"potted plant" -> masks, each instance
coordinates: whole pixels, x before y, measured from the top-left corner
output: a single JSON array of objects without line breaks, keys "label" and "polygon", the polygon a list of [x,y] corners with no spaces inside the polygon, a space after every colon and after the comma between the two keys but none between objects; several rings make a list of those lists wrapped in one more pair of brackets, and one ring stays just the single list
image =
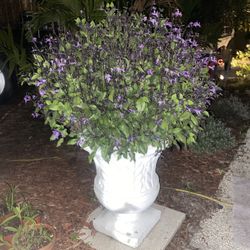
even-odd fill
[{"label": "potted plant", "polygon": [[41,222],[41,218],[38,212],[39,211],[34,210],[29,203],[23,203],[14,207],[13,206],[12,213],[8,215],[10,216],[5,216],[4,220],[0,221],[0,247],[1,245],[5,246],[10,244],[14,235],[18,232],[18,228],[23,226],[25,224],[29,224],[33,223],[40,224]]},{"label": "potted plant", "polygon": [[19,227],[16,232],[12,240],[12,242],[11,249],[16,250],[52,250],[55,244],[55,230],[50,225],[44,224],[38,224],[35,222],[31,222],[33,223],[26,223],[20,226]]},{"label": "potted plant", "polygon": [[85,19],[77,18],[78,31],[62,33],[57,37],[47,37],[44,44],[34,48],[34,71],[22,80],[38,88],[38,96],[25,95],[25,101],[34,100],[36,107],[33,117],[43,114],[46,122],[52,129],[51,140],[58,140],[58,146],[69,137],[68,144],[76,144],[90,153],[90,159],[94,159],[97,171],[94,186],[95,193],[99,200],[107,209],[94,222],[95,228],[133,247],[137,246],[160,218],[160,211],[151,207],[159,192],[159,179],[155,172],[156,164],[162,150],[180,142],[186,144],[194,143],[200,127],[199,123],[209,113],[205,110],[216,93],[217,86],[209,79],[207,64],[211,59],[204,58],[196,40],[197,34],[194,30],[201,25],[197,22],[190,23],[186,28],[181,26],[179,18],[181,14],[179,10],[175,11],[171,18],[162,18],[154,7],[149,16],[122,13],[110,7],[106,12],[107,18],[99,23],[88,23]]},{"label": "potted plant", "polygon": [[17,186],[12,185],[7,183],[8,189],[5,195],[3,196],[2,201],[3,201],[0,205],[0,210],[1,214],[0,219],[0,245],[6,245],[6,243],[10,244],[11,241],[19,226],[31,220],[37,223],[41,223],[41,212],[33,207],[31,203],[25,200],[17,202]]}]

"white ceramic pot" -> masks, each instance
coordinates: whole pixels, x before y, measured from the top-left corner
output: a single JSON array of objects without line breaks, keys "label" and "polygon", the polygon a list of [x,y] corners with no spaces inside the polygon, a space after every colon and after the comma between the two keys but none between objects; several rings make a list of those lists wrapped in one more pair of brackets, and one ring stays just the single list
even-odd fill
[{"label": "white ceramic pot", "polygon": [[101,155],[101,151],[97,151],[94,160],[97,172],[94,183],[94,190],[97,197],[100,202],[105,208],[93,222],[95,229],[116,239],[119,241],[132,247],[137,247],[151,230],[160,218],[160,211],[151,207],[159,192],[159,179],[155,171],[157,162],[161,152],[157,152],[156,148],[150,147],[145,155],[140,154],[136,154],[135,161],[123,158],[117,160],[117,155],[114,153],[111,157],[110,161],[106,162]]}]

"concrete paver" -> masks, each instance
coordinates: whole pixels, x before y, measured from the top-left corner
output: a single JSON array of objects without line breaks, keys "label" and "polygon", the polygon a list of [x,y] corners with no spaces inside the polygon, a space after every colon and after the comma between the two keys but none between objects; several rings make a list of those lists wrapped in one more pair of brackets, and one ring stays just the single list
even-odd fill
[{"label": "concrete paver", "polygon": [[[170,242],[177,231],[181,225],[185,217],[186,216],[182,213],[156,204],[153,206],[161,211],[161,216],[160,220],[149,234],[144,240],[140,246],[136,248],[132,248],[125,245],[105,235],[98,232],[92,236],[91,231],[88,227],[83,228],[80,233],[80,237],[84,242],[88,244],[92,247],[97,250],[129,250],[133,249],[142,250],[164,250]],[[102,208],[97,208],[89,217],[89,221],[92,221],[102,210]]]}]

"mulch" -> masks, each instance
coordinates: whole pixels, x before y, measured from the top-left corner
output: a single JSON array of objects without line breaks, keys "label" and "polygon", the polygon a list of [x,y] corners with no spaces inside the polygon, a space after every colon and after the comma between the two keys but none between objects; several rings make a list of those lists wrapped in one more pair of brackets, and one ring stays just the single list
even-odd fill
[{"label": "mulch", "polygon": [[[87,153],[73,146],[64,145],[57,148],[54,142],[48,141],[51,134],[50,128],[44,125],[43,120],[34,120],[31,116],[32,107],[19,102],[6,105],[0,107],[0,197],[7,189],[6,183],[18,186],[20,198],[24,196],[28,200],[37,208],[43,211],[43,221],[55,226],[57,234],[56,250],[65,250],[72,249],[87,250],[92,249],[77,238],[78,230],[84,226],[92,227],[86,223],[86,218],[99,204],[95,197],[93,190],[93,182],[95,175],[95,168],[93,164],[89,164]],[[211,155],[207,154],[196,154],[188,150],[179,150],[175,148],[168,149],[163,152],[157,166],[157,172],[160,178],[161,188],[159,195],[156,201],[159,204],[186,213],[186,218],[180,229],[166,250],[188,249],[188,243],[192,236],[199,228],[200,221],[210,215],[211,211],[222,208],[221,205],[209,199],[195,195],[200,194],[214,198],[220,182],[228,168],[237,150],[237,147],[231,150],[222,151]],[[239,145],[243,137],[242,135],[237,137]]]}]

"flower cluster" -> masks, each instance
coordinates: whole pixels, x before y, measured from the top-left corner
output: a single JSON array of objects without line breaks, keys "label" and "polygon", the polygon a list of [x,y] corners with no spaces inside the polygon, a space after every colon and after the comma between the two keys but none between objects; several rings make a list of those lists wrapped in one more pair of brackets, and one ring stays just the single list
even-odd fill
[{"label": "flower cluster", "polygon": [[[206,110],[210,101],[216,94],[216,86],[209,78],[207,63],[208,59],[203,57],[196,40],[197,35],[192,28],[199,28],[199,22],[191,23],[185,28],[178,24],[181,13],[178,9],[170,19],[161,17],[159,12],[154,7],[148,17],[136,14],[130,15],[112,9],[107,12],[107,18],[99,23],[87,23],[85,19],[78,18],[76,22],[80,30],[74,33],[68,32],[60,34],[57,38],[47,38],[45,42],[47,46],[34,49],[35,71],[23,80],[37,87],[39,96],[35,113],[42,111],[53,132],[51,139],[57,139],[59,146],[66,137],[70,137],[69,144],[76,144],[83,148],[88,147],[92,149],[94,157],[96,149],[100,148],[105,159],[109,160],[110,155],[115,151],[120,156],[133,159],[136,152],[145,153],[150,144],[161,150],[176,142],[189,143],[194,143],[199,126],[199,121],[208,114]],[[33,98],[26,97],[26,102]]]}]

